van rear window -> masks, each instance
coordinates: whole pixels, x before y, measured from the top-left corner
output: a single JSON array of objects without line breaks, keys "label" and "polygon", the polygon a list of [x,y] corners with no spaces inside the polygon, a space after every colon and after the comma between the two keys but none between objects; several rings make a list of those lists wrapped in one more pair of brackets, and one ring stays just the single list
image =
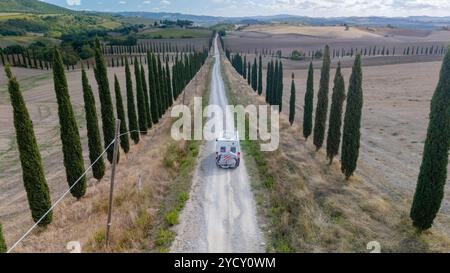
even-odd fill
[{"label": "van rear window", "polygon": [[236,153],[236,147],[231,147],[230,150],[232,153]]},{"label": "van rear window", "polygon": [[220,151],[221,153],[225,153],[226,152],[226,148],[227,147],[224,146],[220,147]]}]

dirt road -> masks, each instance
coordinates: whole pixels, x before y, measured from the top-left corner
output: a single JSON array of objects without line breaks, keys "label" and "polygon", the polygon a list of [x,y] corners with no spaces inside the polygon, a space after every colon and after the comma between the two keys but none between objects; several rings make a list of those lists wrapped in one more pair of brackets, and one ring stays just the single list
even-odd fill
[{"label": "dirt road", "polygon": [[[250,181],[243,158],[239,167],[233,170],[219,169],[215,163],[215,141],[206,141],[201,150],[197,168],[194,174],[194,179],[189,200],[180,217],[180,223],[175,229],[178,234],[171,248],[171,252],[264,252],[264,237],[257,222],[255,202],[250,187]],[[215,62],[212,75],[209,104],[219,105],[223,109],[228,104],[221,72],[220,57],[216,38],[215,47]]]}]

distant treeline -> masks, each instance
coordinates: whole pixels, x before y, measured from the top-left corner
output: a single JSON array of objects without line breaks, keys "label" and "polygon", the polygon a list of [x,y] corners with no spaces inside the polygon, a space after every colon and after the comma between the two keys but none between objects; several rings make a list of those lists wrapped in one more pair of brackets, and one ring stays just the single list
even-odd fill
[{"label": "distant treeline", "polygon": [[[447,51],[447,47],[441,43],[436,45],[422,46],[418,45],[414,46],[401,46],[397,47],[393,46],[378,46],[362,47],[340,48],[335,48],[331,49],[330,56],[332,58],[352,57],[358,54],[362,56],[407,56],[430,55],[436,55],[441,56],[445,55]],[[263,55],[264,57],[268,56],[282,58],[288,58],[294,60],[307,60],[322,59],[323,55],[323,49],[313,50],[315,49],[308,50],[294,49],[288,56],[284,55],[282,50],[278,49],[254,49],[253,51],[249,50],[246,50],[247,54]],[[234,50],[228,47],[228,51],[233,52],[239,52],[239,50]]]}]

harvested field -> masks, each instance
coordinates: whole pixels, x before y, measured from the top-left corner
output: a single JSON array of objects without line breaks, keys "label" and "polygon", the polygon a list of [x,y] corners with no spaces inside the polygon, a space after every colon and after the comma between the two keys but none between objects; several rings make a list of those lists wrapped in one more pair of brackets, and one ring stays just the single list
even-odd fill
[{"label": "harvested field", "polygon": [[[348,51],[353,48],[363,49],[376,47],[390,49],[391,56],[394,48],[397,55],[401,55],[406,48],[409,47],[440,47],[448,45],[450,40],[450,31],[416,31],[401,29],[361,29],[352,27],[347,31],[342,27],[309,27],[284,25],[266,26],[257,25],[244,28],[242,31],[237,31],[227,32],[225,39],[226,47],[234,52],[240,52],[248,54],[265,50],[281,50],[283,57],[289,57],[294,49],[307,53],[311,51],[321,50],[327,43],[333,51],[333,49],[340,50],[344,49]],[[410,58],[421,57],[433,58],[435,56],[414,56],[416,55],[424,55],[423,53],[412,56],[405,56]],[[348,33],[348,35],[341,35],[338,33]]]},{"label": "harvested field", "polygon": [[245,32],[259,32],[271,34],[291,34],[324,38],[348,38],[352,39],[363,38],[377,38],[381,36],[379,35],[368,31],[353,27],[351,27],[347,30],[344,26],[327,26],[323,27],[307,26],[301,26],[277,24],[271,25],[254,25],[247,27],[242,30]]}]

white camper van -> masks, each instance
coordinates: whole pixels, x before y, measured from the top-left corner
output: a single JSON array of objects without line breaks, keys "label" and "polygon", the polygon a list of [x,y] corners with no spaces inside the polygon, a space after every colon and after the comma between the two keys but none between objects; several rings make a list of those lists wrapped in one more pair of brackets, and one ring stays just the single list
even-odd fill
[{"label": "white camper van", "polygon": [[216,139],[216,163],[218,167],[225,168],[237,168],[240,163],[240,149],[239,136],[237,132],[224,132],[222,137]]}]

